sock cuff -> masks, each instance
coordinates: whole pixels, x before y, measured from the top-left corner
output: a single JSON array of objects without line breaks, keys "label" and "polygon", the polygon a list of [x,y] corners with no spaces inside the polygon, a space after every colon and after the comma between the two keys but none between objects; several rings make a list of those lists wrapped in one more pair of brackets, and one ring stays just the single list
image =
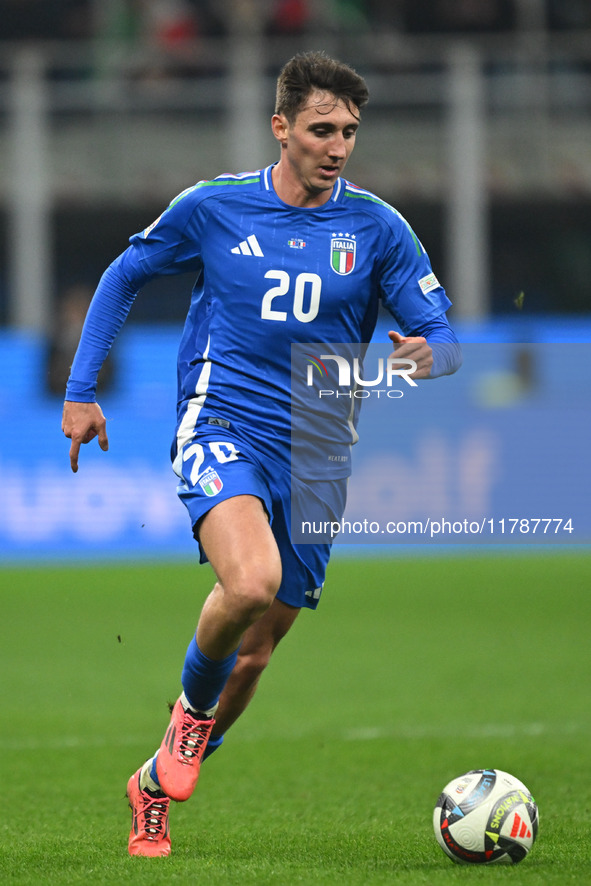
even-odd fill
[{"label": "sock cuff", "polygon": [[202,706],[195,706],[187,696],[184,689],[180,696],[180,702],[185,711],[188,711],[205,715],[205,719],[210,719],[214,717],[218,707],[218,703],[217,701],[213,707],[207,709]]}]

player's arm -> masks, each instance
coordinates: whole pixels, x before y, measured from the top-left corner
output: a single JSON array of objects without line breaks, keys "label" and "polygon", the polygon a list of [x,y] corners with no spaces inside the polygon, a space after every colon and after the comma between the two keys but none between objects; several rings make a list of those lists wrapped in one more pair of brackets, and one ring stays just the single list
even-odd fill
[{"label": "player's arm", "polygon": [[398,359],[413,359],[418,367],[412,377],[420,379],[433,378],[455,372],[462,363],[461,350],[456,337],[447,320],[446,313],[451,303],[432,270],[426,251],[406,221],[394,213],[390,218],[390,234],[384,246],[384,257],[381,269],[382,302],[397,322],[400,332],[392,331],[388,335],[394,345],[394,353]]},{"label": "player's arm", "polygon": [[450,326],[444,313],[438,317],[425,323],[417,329],[412,330],[414,334],[405,336],[394,330],[389,331],[388,335],[394,346],[394,353],[397,358],[412,359],[417,365],[417,369],[410,377],[417,379],[434,378],[454,373],[461,366],[462,360],[461,348],[455,334]]},{"label": "player's arm", "polygon": [[101,279],[89,308],[67,385],[62,417],[62,432],[72,441],[69,454],[72,472],[77,472],[80,447],[97,437],[101,450],[108,451],[108,438],[106,430],[106,420],[96,400],[96,387],[98,373],[118,332],[126,318],[136,293],[135,288],[126,278],[120,267],[121,261],[117,260],[107,270]]},{"label": "player's arm", "polygon": [[67,385],[62,424],[64,434],[71,439],[70,461],[73,472],[77,471],[80,446],[97,437],[101,449],[106,451],[108,447],[105,418],[96,401],[96,389],[98,373],[118,333],[126,319],[137,293],[146,282],[160,275],[175,274],[200,267],[200,257],[196,251],[196,238],[187,236],[187,226],[193,211],[193,203],[179,195],[157,221],[143,232],[132,237],[130,246],[107,268],[100,281],[89,308]]}]

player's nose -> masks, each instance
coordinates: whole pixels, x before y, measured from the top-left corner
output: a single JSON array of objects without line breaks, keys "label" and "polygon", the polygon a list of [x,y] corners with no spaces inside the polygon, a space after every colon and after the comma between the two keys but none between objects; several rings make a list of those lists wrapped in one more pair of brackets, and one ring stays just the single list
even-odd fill
[{"label": "player's nose", "polygon": [[338,159],[342,159],[346,157],[346,141],[342,133],[333,133],[329,146],[329,153],[332,158]]}]

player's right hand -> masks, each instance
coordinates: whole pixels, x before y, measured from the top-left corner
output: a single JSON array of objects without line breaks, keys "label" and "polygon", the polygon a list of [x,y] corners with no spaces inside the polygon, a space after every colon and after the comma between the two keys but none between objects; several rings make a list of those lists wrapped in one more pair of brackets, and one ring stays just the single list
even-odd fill
[{"label": "player's right hand", "polygon": [[86,403],[70,401],[65,401],[63,410],[62,425],[62,430],[65,436],[73,441],[69,452],[71,469],[75,474],[78,470],[78,458],[81,445],[88,443],[97,436],[100,448],[104,451],[108,451],[108,439],[106,431],[106,419],[98,403]]}]

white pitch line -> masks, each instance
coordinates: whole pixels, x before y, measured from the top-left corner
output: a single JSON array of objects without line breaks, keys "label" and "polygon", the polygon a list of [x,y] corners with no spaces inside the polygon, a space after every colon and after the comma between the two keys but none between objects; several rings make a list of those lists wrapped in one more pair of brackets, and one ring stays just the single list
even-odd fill
[{"label": "white pitch line", "polygon": [[383,727],[363,727],[348,729],[342,735],[343,741],[368,741],[385,738],[405,740],[436,739],[440,738],[443,732],[447,735],[456,735],[461,738],[476,739],[500,738],[535,737],[554,734],[559,735],[573,734],[582,731],[582,725],[574,722],[557,725],[546,724],[539,722],[520,724],[475,724],[471,726],[443,727],[428,726],[424,727],[414,726],[401,726],[390,729]]},{"label": "white pitch line", "polygon": [[[437,726],[402,725],[389,728],[382,726],[368,726],[349,728],[339,733],[335,732],[333,737],[346,742],[361,742],[385,739],[405,741],[440,739],[442,734],[463,739],[511,738],[572,735],[582,732],[584,728],[581,723],[573,722],[554,724],[533,722],[521,724],[505,724],[493,723],[468,726]],[[116,737],[95,736],[91,739],[68,735],[49,738],[11,739],[0,739],[0,751],[71,750],[141,746],[146,744],[146,734],[134,735],[120,735]],[[246,732],[236,732],[231,739],[237,743],[249,743],[267,739],[273,740],[300,741],[326,733],[320,722],[316,728],[305,730],[286,730],[269,728]]]},{"label": "white pitch line", "polygon": [[96,736],[91,739],[83,738],[74,735],[58,736],[51,738],[39,738],[18,740],[14,739],[0,739],[0,751],[70,750],[109,747],[128,747],[145,743],[146,739],[145,735],[131,736],[119,736],[115,738],[108,738],[104,736]]}]

